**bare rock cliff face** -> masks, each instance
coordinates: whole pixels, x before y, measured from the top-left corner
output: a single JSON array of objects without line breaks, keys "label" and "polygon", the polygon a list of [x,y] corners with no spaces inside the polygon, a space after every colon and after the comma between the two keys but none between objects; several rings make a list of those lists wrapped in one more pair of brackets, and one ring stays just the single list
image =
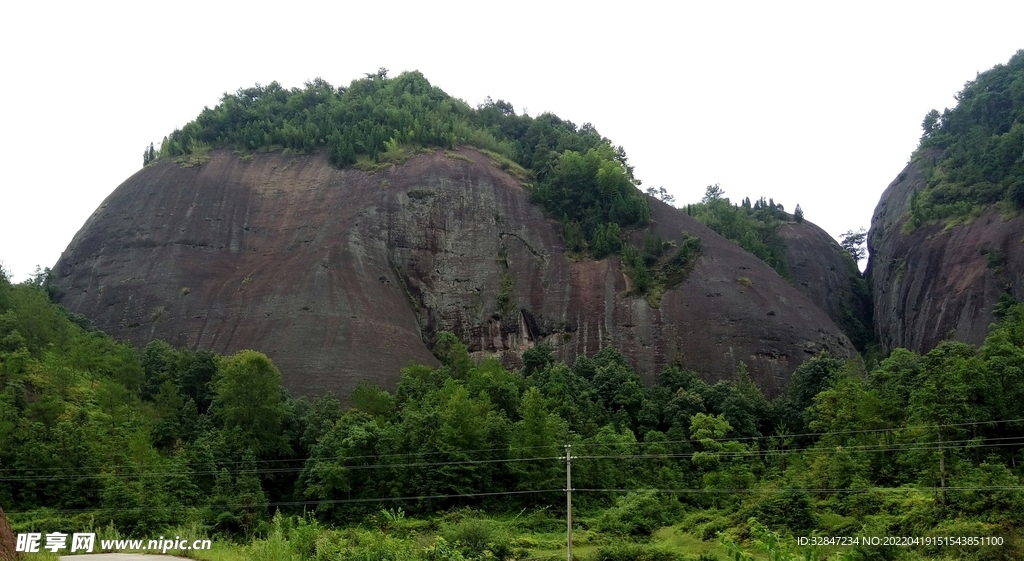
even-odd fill
[{"label": "bare rock cliff face", "polygon": [[871,336],[871,300],[866,285],[853,261],[831,236],[819,227],[805,220],[801,223],[790,222],[780,226],[779,234],[786,244],[785,260],[793,285],[827,313],[830,318],[858,345],[867,343]]},{"label": "bare rock cliff face", "polygon": [[91,318],[99,328],[140,345],[158,337],[177,345],[229,353],[249,347],[268,354],[280,368],[286,386],[297,395],[335,390],[345,396],[360,379],[393,388],[401,367],[412,361],[436,364],[426,345],[440,329],[453,331],[475,352],[495,352],[514,365],[523,351],[542,341],[553,345],[559,358],[569,361],[611,345],[621,349],[650,384],[663,365],[677,361],[712,380],[733,378],[740,362],[746,363],[754,380],[770,394],[778,393],[800,362],[826,348],[842,357],[854,354],[852,344],[818,306],[779,277],[771,268],[677,210],[652,200],[654,227],[665,239],[681,242],[684,230],[703,239],[702,253],[686,281],[665,294],[657,308],[632,295],[617,259],[572,261],[566,256],[557,224],[530,202],[527,189],[481,154],[466,149],[455,154],[434,151],[377,173],[333,169],[322,155],[257,154],[248,162],[226,151],[213,151],[211,161],[191,169],[161,161],[140,171],[113,192],[77,234],[55,267],[64,305]]},{"label": "bare rock cliff face", "polygon": [[997,209],[990,208],[972,222],[947,229],[941,224],[925,225],[908,234],[902,232],[912,193],[923,188],[927,178],[922,159],[908,165],[884,192],[875,210],[868,238],[869,256],[868,275],[873,297],[876,334],[885,352],[901,346],[923,354],[946,338],[973,344],[982,344],[990,324],[994,321],[993,308],[1002,294],[1009,292],[1019,299],[1024,295],[1024,253],[1020,250],[1024,229],[1024,216],[1003,221]]}]

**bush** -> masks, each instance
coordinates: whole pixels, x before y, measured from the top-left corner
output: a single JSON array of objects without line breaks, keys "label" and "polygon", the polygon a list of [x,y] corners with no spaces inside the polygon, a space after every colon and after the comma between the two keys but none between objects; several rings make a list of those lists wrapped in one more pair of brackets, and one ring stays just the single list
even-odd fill
[{"label": "bush", "polygon": [[596,525],[598,530],[619,535],[640,536],[649,536],[657,529],[671,524],[673,516],[677,514],[679,506],[675,500],[664,500],[658,497],[654,491],[642,491],[632,492],[616,500],[615,506],[605,511],[598,519]]},{"label": "bush", "polygon": [[442,528],[442,536],[449,543],[455,543],[466,553],[471,555],[489,551],[498,559],[503,559],[512,555],[511,539],[507,532],[496,521],[476,518],[465,518],[455,524]]},{"label": "bush", "polygon": [[677,553],[662,549],[650,545],[621,543],[613,545],[599,548],[593,560],[596,561],[681,561],[685,558]]},{"label": "bush", "polygon": [[745,501],[741,510],[741,520],[753,517],[772,528],[785,528],[795,533],[801,531],[811,530],[817,526],[814,514],[814,506],[809,495],[803,491],[783,489],[767,489],[766,492],[757,494]]},{"label": "bush", "polygon": [[[354,535],[354,539],[346,543],[346,547],[331,559],[344,559],[348,561],[404,561],[416,558],[415,545],[387,536],[377,531],[370,532],[362,530],[357,530]],[[450,557],[436,557],[430,559],[447,560],[454,561],[459,558]]]}]

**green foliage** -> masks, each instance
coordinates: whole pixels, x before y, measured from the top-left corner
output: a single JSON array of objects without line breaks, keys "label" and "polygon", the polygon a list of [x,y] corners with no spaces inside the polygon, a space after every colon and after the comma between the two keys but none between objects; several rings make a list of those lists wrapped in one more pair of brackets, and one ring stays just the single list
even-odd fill
[{"label": "green foliage", "polygon": [[733,205],[719,185],[710,185],[701,203],[685,205],[686,212],[719,234],[729,239],[771,266],[783,277],[789,277],[784,258],[786,245],[778,234],[779,226],[790,219],[784,211],[782,205],[778,205],[772,200],[765,201],[763,197],[752,204],[749,199],[745,199],[739,204]]},{"label": "green foliage", "polygon": [[679,502],[673,499],[666,500],[653,491],[641,491],[629,493],[617,499],[614,506],[604,511],[598,520],[597,528],[602,531],[616,535],[637,537],[649,536],[656,530],[661,527],[670,525],[680,509]]},{"label": "green foliage", "polygon": [[523,357],[524,368],[522,373],[524,377],[528,377],[535,372],[543,370],[554,363],[554,358],[552,353],[552,349],[547,343],[541,343],[523,353]]},{"label": "green foliage", "polygon": [[281,384],[280,372],[265,355],[254,351],[243,351],[225,359],[212,383],[213,391],[212,409],[217,420],[225,430],[238,429],[242,439],[240,444],[255,451],[257,455],[262,456],[287,451],[288,443],[282,438],[281,429],[287,415]]},{"label": "green foliage", "polygon": [[419,201],[426,200],[434,196],[435,194],[433,191],[421,189],[413,189],[415,190],[410,190],[407,194],[410,199]]},{"label": "green foliage", "polygon": [[149,147],[144,150],[144,166],[145,166],[153,162],[157,159],[157,154],[154,147],[153,143],[150,143]]},{"label": "green foliage", "polygon": [[[509,103],[490,100],[474,109],[430,84],[419,72],[407,72],[389,79],[384,69],[338,88],[318,78],[299,88],[285,89],[276,82],[240,89],[235,94],[224,94],[219,104],[165,138],[158,154],[147,151],[146,164],[158,157],[173,157],[183,165],[198,165],[208,160],[210,148],[232,147],[241,152],[282,149],[303,153],[324,150],[336,167],[356,166],[372,171],[405,159],[422,147],[450,150],[460,145],[475,146],[493,159],[503,169],[525,181],[536,182],[531,192],[532,199],[561,221],[568,250],[582,253],[589,250],[596,259],[618,252],[623,228],[642,225],[651,220],[648,199],[640,192],[624,150],[600,135],[589,123],[579,127],[548,112],[537,117],[517,115]],[[414,190],[408,194],[413,201],[428,198],[427,192]]]},{"label": "green foliage", "polygon": [[686,558],[682,554],[654,546],[643,544],[623,543],[599,547],[593,559],[597,561],[682,561]]},{"label": "green foliage", "polygon": [[867,233],[862,227],[856,232],[850,230],[840,236],[840,247],[852,258],[855,263],[862,261],[866,256],[866,239]]},{"label": "green foliage", "polygon": [[692,269],[700,253],[701,239],[686,232],[682,232],[682,242],[671,256],[665,256],[666,252],[677,244],[664,241],[659,234],[645,233],[642,251],[630,245],[623,245],[621,251],[622,264],[631,281],[634,294],[647,297],[648,303],[656,308],[664,292],[682,283]]},{"label": "green foliage", "polygon": [[727,492],[712,494],[712,501],[716,508],[727,502],[734,501],[738,491],[751,487],[755,480],[753,469],[755,465],[745,456],[750,447],[737,441],[724,439],[732,430],[731,424],[721,414],[713,416],[698,412],[692,418],[690,433],[699,445],[699,451],[694,453],[692,457],[693,464],[702,474],[705,489]]},{"label": "green foliage", "polygon": [[438,334],[433,351],[434,356],[442,363],[442,365],[448,368],[451,376],[458,379],[464,379],[467,377],[472,365],[470,361],[467,348],[454,334],[445,331]]},{"label": "green foliage", "polygon": [[513,283],[510,271],[506,269],[503,273],[498,292],[497,299],[497,307],[499,312],[505,316],[511,314],[514,308],[513,291]]},{"label": "green foliage", "polygon": [[1024,51],[1018,51],[1006,65],[998,65],[968,82],[956,96],[957,106],[940,113],[933,109],[926,116],[922,124],[924,131],[916,156],[928,166],[928,179],[925,187],[911,204],[909,227],[914,228],[930,220],[962,220],[978,212],[983,208],[1002,201],[1017,209],[1024,208],[1024,160],[1021,156],[1021,147],[1024,143]]},{"label": "green foliage", "polygon": [[[668,559],[679,554],[673,540],[712,540],[721,533],[733,558],[755,548],[770,558],[811,558],[817,552],[795,548],[787,534],[942,535],[958,532],[1006,536],[1004,549],[955,550],[958,557],[1019,557],[1019,529],[1024,524],[1020,440],[1024,411],[1024,304],[1008,303],[981,348],[946,342],[924,356],[897,349],[871,372],[824,355],[809,360],[793,376],[789,393],[769,403],[739,365],[735,381],[710,384],[678,366],[663,369],[657,386],[646,386],[623,355],[610,347],[567,366],[543,343],[525,353],[523,372],[508,371],[496,359],[472,360],[464,344],[450,333],[438,334],[435,350],[440,366],[406,366],[394,393],[364,384],[356,389],[347,410],[332,396],[293,400],[283,394],[279,374],[267,358],[249,350],[226,358],[180,350],[155,342],[138,351],[83,328],[52,304],[40,283],[13,285],[0,275],[0,499],[18,529],[104,528],[141,537],[165,534],[183,520],[226,539],[249,540],[235,550],[244,559],[506,559],[548,555],[563,546],[564,446],[571,443],[577,544],[604,558]],[[946,552],[906,549],[910,558]],[[269,505],[279,505],[284,514],[271,519]],[[886,550],[863,550],[864,555],[886,556]],[[654,236],[643,252],[657,254]],[[645,267],[643,254],[635,248],[633,259]]]},{"label": "green foliage", "polygon": [[[561,444],[567,441],[568,429],[566,421],[550,411],[542,392],[537,387],[529,387],[523,395],[519,413],[520,420],[513,425],[511,437],[511,447],[512,457],[525,459],[534,457],[538,455],[552,457],[560,451]],[[557,485],[564,473],[562,462],[552,459],[516,463],[513,468],[520,488],[525,490],[551,488]]]},{"label": "green foliage", "polygon": [[211,500],[210,519],[214,528],[227,533],[240,533],[244,535],[251,535],[259,529],[267,517],[266,496],[256,472],[256,457],[251,450],[246,450],[236,475],[231,473],[224,467],[217,473]]},{"label": "green foliage", "polygon": [[818,527],[815,515],[815,506],[809,494],[801,488],[787,488],[783,486],[763,487],[742,504],[739,514],[741,518],[755,518],[770,527],[786,530],[796,535],[805,534]]},{"label": "green foliage", "polygon": [[[387,418],[393,413],[395,405],[394,396],[364,380],[359,382],[349,398],[352,408],[361,411],[378,418]],[[335,400],[329,403],[338,416],[334,418],[340,417],[340,404]]]},{"label": "green foliage", "polygon": [[512,556],[512,549],[510,537],[507,531],[492,520],[467,517],[453,524],[442,526],[441,531],[442,538],[439,544],[454,544],[454,549],[461,550],[461,554],[470,559],[486,556],[485,552],[489,552],[492,558],[505,559]]},{"label": "green foliage", "polygon": [[636,188],[636,182],[622,154],[615,151],[609,143],[603,143],[583,153],[567,150],[555,161],[549,172],[542,174],[540,183],[531,190],[531,200],[542,205],[552,216],[561,217],[567,247],[575,251],[582,251],[587,248],[596,259],[617,252],[621,244],[622,228],[647,224],[651,218],[649,204],[643,193]]},{"label": "green foliage", "polygon": [[820,354],[805,362],[793,373],[788,390],[788,403],[798,416],[793,426],[806,427],[806,421],[802,415],[813,403],[815,396],[830,387],[839,376],[844,366],[842,361],[825,353]]}]

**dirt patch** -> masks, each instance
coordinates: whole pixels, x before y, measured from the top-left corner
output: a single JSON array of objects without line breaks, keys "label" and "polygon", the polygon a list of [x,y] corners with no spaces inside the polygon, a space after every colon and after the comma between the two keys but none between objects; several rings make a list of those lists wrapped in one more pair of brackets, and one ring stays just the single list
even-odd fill
[{"label": "dirt patch", "polygon": [[0,561],[12,561],[23,558],[21,554],[15,551],[16,542],[14,534],[2,508],[0,508]]}]

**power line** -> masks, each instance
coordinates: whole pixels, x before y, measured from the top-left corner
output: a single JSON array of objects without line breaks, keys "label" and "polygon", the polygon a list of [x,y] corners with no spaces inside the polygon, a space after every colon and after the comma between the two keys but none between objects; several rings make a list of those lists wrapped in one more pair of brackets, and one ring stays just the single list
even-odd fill
[{"label": "power line", "polygon": [[[542,449],[561,450],[564,444],[553,445],[531,446],[526,447],[512,446],[500,448],[476,449],[451,451],[441,451],[393,453],[370,455],[346,456],[347,459],[372,459],[394,457],[427,456],[459,453],[460,454],[473,454],[481,452],[510,452]],[[311,456],[306,458],[273,459],[248,461],[244,460],[216,462],[220,465],[231,465],[249,463],[263,464],[268,463],[305,462],[311,459],[323,459]],[[75,468],[81,470],[96,469],[137,468],[139,464],[122,464],[120,465],[82,466]],[[45,470],[59,470],[64,468],[56,467],[41,467],[32,469]],[[15,468],[0,468],[0,473],[13,470]]]},{"label": "power line", "polygon": [[[982,439],[979,443],[976,439],[948,440],[939,444],[933,441],[854,446],[809,447],[777,450],[767,449],[736,451],[698,451],[685,453],[580,455],[573,458],[622,460],[629,459],[690,459],[699,455],[712,455],[719,459],[755,457],[763,458],[810,454],[821,455],[848,452],[880,453],[926,450],[970,449],[1024,445],[1024,436]],[[360,470],[379,469],[404,469],[420,467],[433,467],[463,465],[478,465],[560,460],[562,457],[532,457],[528,458],[505,458],[435,462],[416,462],[401,464],[368,464],[340,465],[328,463],[286,468],[225,470],[231,475],[292,473],[330,469]],[[100,479],[109,477],[143,479],[148,478],[189,477],[207,475],[218,475],[223,470],[191,471],[150,471],[135,473],[84,473],[76,472],[51,475],[14,475],[0,476],[0,481],[50,481],[80,479]],[[584,449],[589,445],[581,445]]]},{"label": "power line", "polygon": [[905,487],[835,488],[747,488],[713,489],[702,488],[670,489],[642,488],[638,489],[614,488],[574,488],[574,492],[611,493],[624,493],[650,491],[661,493],[686,494],[776,494],[808,493],[813,494],[844,493],[889,492],[903,492],[976,491],[1024,491],[1024,486],[947,487]]},{"label": "power line", "polygon": [[[542,489],[538,490],[527,490],[405,496],[344,499],[320,499],[316,500],[218,504],[191,506],[174,505],[168,506],[106,507],[74,509],[47,509],[47,512],[72,513],[103,512],[116,512],[216,508],[237,508],[328,505],[451,499],[553,493],[565,493],[565,489]],[[980,492],[985,491],[1024,491],[1024,486],[919,487],[911,486],[896,487],[832,488],[804,488],[798,487],[776,488],[729,488],[719,489],[697,488],[678,488],[668,489],[644,487],[634,488],[572,488],[573,492],[596,493],[616,493],[649,492],[672,494],[782,494],[805,493],[814,494],[883,492],[887,493],[908,492],[920,492],[924,493],[946,491]],[[20,515],[31,514],[35,511],[6,511],[8,515]]]},{"label": "power line", "polygon": [[936,442],[918,442],[854,446],[844,446],[838,445],[827,447],[815,446],[809,447],[777,450],[767,449],[721,452],[723,451],[700,451],[685,453],[646,454],[584,455],[576,456],[582,459],[629,459],[660,458],[691,458],[697,455],[712,455],[723,458],[762,456],[775,456],[804,453],[815,454],[833,454],[841,451],[886,452],[900,452],[918,450],[933,450],[948,449],[998,447],[1016,444],[1024,445],[1024,436],[983,439],[984,442],[999,440],[1013,440],[1019,442],[984,443],[974,443],[975,439],[944,441],[940,445],[932,446]]},{"label": "power line", "polygon": [[[1012,423],[1024,423],[1024,419],[1001,419],[989,421],[976,421],[965,423],[952,423],[940,425],[911,425],[896,427],[842,431],[812,432],[789,434],[777,434],[764,436],[744,436],[696,439],[623,442],[577,442],[573,444],[586,447],[595,446],[650,446],[658,444],[692,444],[705,440],[713,442],[731,442],[749,440],[778,440],[808,436],[859,434],[905,431],[923,429],[931,429]],[[428,451],[394,452],[390,454],[355,456],[346,457],[347,460],[374,460],[384,458],[402,458],[432,456],[455,454],[451,451],[434,450]],[[561,449],[565,444],[545,444],[534,446],[510,446],[490,448],[477,448],[465,450],[457,450],[458,454],[469,455],[481,452],[511,451],[537,449]],[[249,463],[264,464],[318,461],[331,461],[337,458],[287,458],[289,459],[217,462],[219,466],[236,465]],[[135,463],[111,466],[83,466],[74,468],[78,470],[105,470],[123,468],[133,469],[138,467]],[[48,470],[55,471],[65,469],[58,467],[41,467],[32,469],[38,471]],[[0,469],[0,475],[6,471],[13,471],[13,468]],[[274,473],[268,470],[264,473]]]},{"label": "power line", "polygon": [[597,443],[586,443],[585,446],[648,446],[662,444],[698,443],[702,440],[717,442],[723,442],[757,440],[779,440],[802,437],[876,433],[883,432],[894,432],[916,430],[996,424],[1009,423],[1024,423],[1024,418],[1012,419],[929,425],[907,425],[894,427],[840,431],[818,432],[775,435],[767,435],[743,437],[726,437],[711,439],[692,439],[655,441],[651,442],[639,441],[635,442]]},{"label": "power line", "polygon": [[[549,460],[558,460],[560,457],[534,457],[532,458],[509,458],[482,460],[473,460],[438,462],[423,462],[403,464],[339,465],[327,464],[322,466],[315,464],[311,467],[239,470],[228,471],[229,474],[240,475],[246,474],[287,473],[301,472],[307,469],[316,470],[317,468],[324,469],[340,468],[350,470],[445,466],[456,465],[467,465]],[[76,474],[0,477],[0,481],[58,480],[63,479],[83,479],[113,477],[127,477],[131,478],[209,475],[219,475],[220,470],[208,471],[160,472],[125,473],[85,474]]]},{"label": "power line", "polygon": [[[612,443],[590,442],[577,442],[576,445],[583,447],[646,446],[687,443],[692,444],[699,444],[703,441],[714,442],[735,442],[749,440],[779,440],[807,436],[842,435],[905,431],[913,429],[929,429],[1023,422],[1024,418],[996,420],[930,425],[913,425],[897,427],[858,430],[730,438],[671,440],[648,442],[622,442]],[[564,444],[521,447],[510,447],[462,450],[456,451],[460,454],[473,454],[483,452],[505,452],[525,450],[552,449],[562,449]],[[456,452],[433,451],[425,452],[395,453],[371,455],[347,456],[348,460],[452,454]],[[306,462],[320,458],[302,458],[266,460],[217,462],[218,465],[234,465],[246,463],[261,463]],[[244,470],[230,473],[285,473],[301,471],[306,467],[296,468],[276,468],[264,470]],[[123,468],[136,469],[138,465],[124,464],[111,466],[91,466],[70,468],[80,472],[86,470],[105,470]],[[49,470],[54,471],[68,469],[60,467],[40,467],[31,469],[37,471]],[[26,470],[23,468],[0,468],[0,473]],[[403,464],[380,464],[386,467],[398,467]],[[119,473],[110,475],[123,476],[134,476],[137,474],[125,474]],[[200,472],[179,472],[184,475],[196,474]],[[174,475],[177,472],[150,472]],[[801,449],[791,449],[798,451],[813,450],[809,447]],[[14,479],[0,476],[0,481]],[[686,455],[676,455],[673,457],[686,457]],[[493,461],[507,461],[504,459],[496,459]],[[668,457],[668,455],[659,455],[656,457]],[[844,447],[849,450],[854,447]],[[583,456],[589,458],[598,456]],[[441,461],[438,465],[446,464]]]},{"label": "power line", "polygon": [[[218,508],[238,508],[294,506],[317,506],[327,504],[346,504],[407,501],[434,500],[496,496],[536,494],[553,492],[562,493],[564,489],[545,489],[541,490],[527,490],[425,495],[393,497],[360,498],[350,499],[323,499],[300,501],[288,501],[228,504],[217,504],[194,506],[173,505],[159,506],[119,507],[104,507],[73,509],[47,509],[48,512],[73,513],[100,512],[127,512],[161,510]],[[30,514],[35,511],[5,511],[9,515],[17,515]]]}]

